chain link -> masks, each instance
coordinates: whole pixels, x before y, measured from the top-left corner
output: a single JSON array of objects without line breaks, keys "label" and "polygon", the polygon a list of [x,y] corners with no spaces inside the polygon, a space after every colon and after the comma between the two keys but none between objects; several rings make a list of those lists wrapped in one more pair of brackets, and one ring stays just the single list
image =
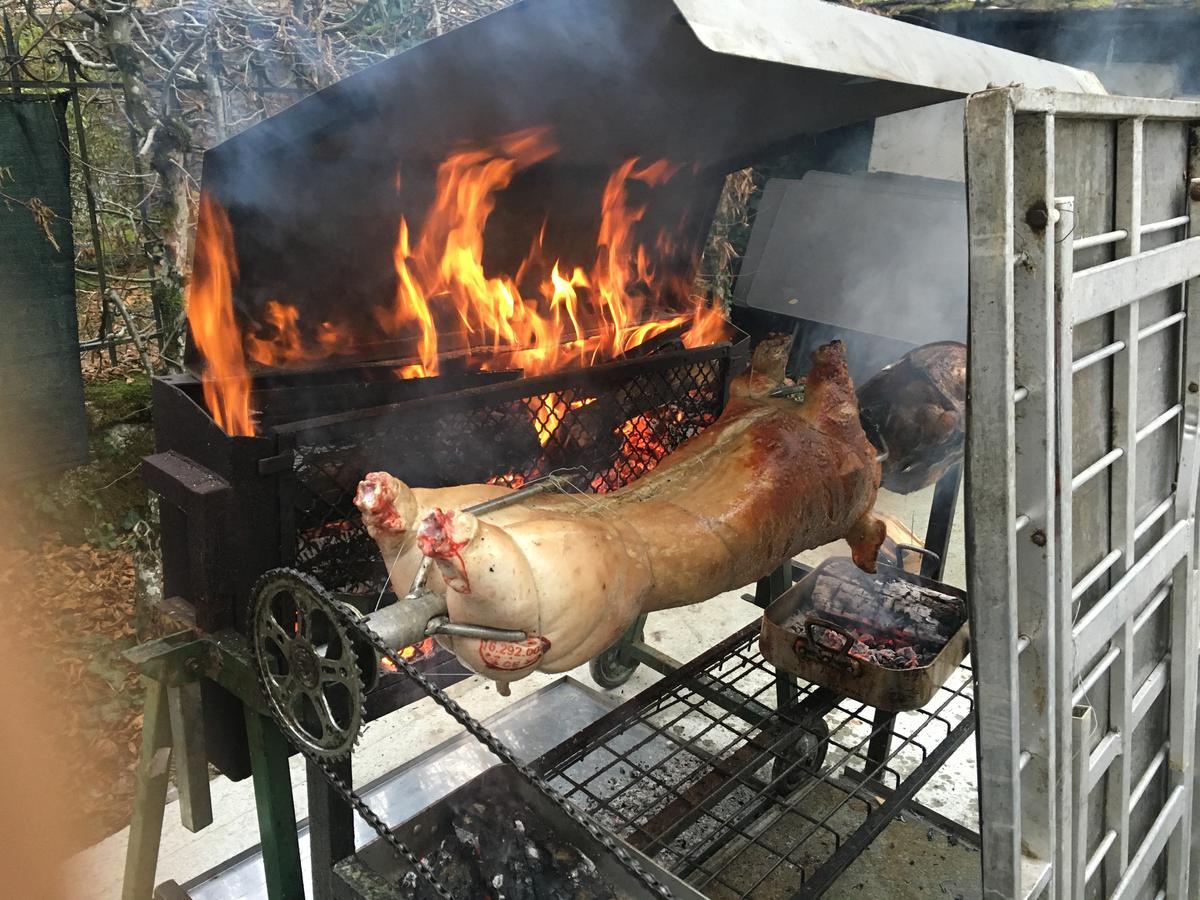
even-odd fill
[{"label": "chain link", "polygon": [[653,894],[666,900],[673,896],[669,888],[642,867],[636,858],[602,827],[576,807],[528,766],[515,757],[511,750],[440,688],[431,682],[414,666],[385,643],[364,620],[356,618],[336,602],[334,613],[346,627],[358,630],[371,642],[375,649],[415,683],[466,730],[496,756],[515,770],[537,790],[553,802],[611,853],[621,865]]},{"label": "chain link", "polygon": [[[276,704],[268,702],[266,707],[282,732],[307,761],[319,770],[330,785],[380,837],[384,840],[417,871],[422,875],[443,900],[455,900],[454,896],[439,881],[428,864],[403,843],[369,806],[340,776],[334,769],[331,761],[318,757],[299,742],[291,740],[289,724],[276,708]],[[265,698],[270,696],[263,669],[256,664],[255,670],[260,691]],[[330,599],[329,605],[334,613],[340,613],[340,605]]]},{"label": "chain link", "polygon": [[[428,680],[419,670],[395,651],[356,613],[320,590],[318,598],[343,627],[361,634],[381,656],[389,660],[500,760],[510,766],[537,790],[553,802],[603,846],[619,863],[654,895],[669,900],[673,895],[668,887],[643,868],[635,857],[614,837],[521,761],[491,732],[441,689]],[[355,811],[362,819],[424,878],[444,900],[456,900],[439,881],[429,865],[400,840],[387,825],[334,769],[332,764],[293,742],[306,760],[317,767],[331,786]],[[267,707],[285,735],[289,734],[289,724],[271,702]],[[259,687],[265,697],[269,695],[262,668],[255,666]]]}]

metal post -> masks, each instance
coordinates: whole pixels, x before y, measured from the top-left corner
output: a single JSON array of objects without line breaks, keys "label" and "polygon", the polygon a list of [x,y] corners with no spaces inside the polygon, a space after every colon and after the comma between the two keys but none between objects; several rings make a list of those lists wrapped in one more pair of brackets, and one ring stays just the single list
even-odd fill
[{"label": "metal post", "polygon": [[263,858],[269,900],[305,900],[288,757],[288,744],[272,721],[248,706],[244,708]]},{"label": "metal post", "polygon": [[[75,61],[68,57],[66,61],[69,80],[69,92],[71,101],[83,182],[96,260],[99,290],[101,297],[101,319],[98,338],[102,341],[107,337],[111,324],[111,313],[103,245],[95,196],[93,189],[85,129],[79,99],[79,88]],[[115,365],[117,361],[115,346],[109,345],[110,362]]]},{"label": "metal post", "polygon": [[755,590],[754,604],[764,609],[785,592],[792,584],[792,566],[790,560],[757,582]]},{"label": "metal post", "polygon": [[[1074,269],[1075,204],[1073,196],[1054,201],[1058,218],[1055,234],[1056,255],[1054,273],[1058,375],[1056,414],[1057,439],[1056,470],[1060,490],[1055,514],[1062,532],[1054,565],[1057,583],[1051,602],[1062,619],[1063,634],[1069,634],[1074,618],[1072,599],[1074,591],[1073,532],[1073,493],[1074,371],[1069,361],[1074,357],[1074,328],[1071,297]],[[1075,853],[1073,791],[1074,773],[1070,764],[1077,752],[1087,757],[1087,748],[1076,748],[1073,706],[1060,696],[1062,690],[1070,691],[1074,676],[1075,659],[1057,673],[1066,681],[1055,681],[1055,700],[1057,704],[1057,757],[1062,763],[1057,774],[1061,782],[1056,817],[1058,867],[1055,882],[1057,896],[1071,897],[1072,860]]]},{"label": "metal post", "polygon": [[894,724],[898,713],[891,711],[876,709],[873,717],[872,732],[868,745],[864,770],[864,777],[881,780],[882,770],[888,761],[891,750],[891,741],[894,731]]},{"label": "metal post", "polygon": [[967,99],[967,170],[971,257],[969,271],[970,325],[968,391],[971,401],[966,440],[966,490],[969,509],[986,511],[986,520],[966,516],[966,549],[976,681],[983,886],[986,897],[1020,897],[1022,881],[1021,780],[1019,752],[1021,738],[1016,621],[1015,476],[1013,270],[1013,166],[1014,120],[1012,100],[1006,91],[990,91]]},{"label": "metal post", "polygon": [[182,824],[190,831],[195,832],[207,827],[213,820],[201,696],[201,684],[197,679],[167,686],[167,697]]},{"label": "metal post", "polygon": [[[1125,342],[1125,349],[1113,358],[1112,443],[1125,451],[1112,470],[1110,510],[1111,546],[1122,554],[1112,568],[1112,579],[1120,578],[1135,561],[1137,513],[1137,458],[1139,339],[1139,304],[1136,300],[1114,313],[1114,340]],[[1120,735],[1121,750],[1109,773],[1105,812],[1106,827],[1117,834],[1106,859],[1105,878],[1114,885],[1129,864],[1130,848],[1129,822],[1132,775],[1133,725],[1132,701],[1135,690],[1133,658],[1133,620],[1128,618],[1113,641],[1119,655],[1112,665],[1110,680],[1109,726]],[[1115,229],[1127,231],[1127,237],[1117,245],[1117,256],[1136,256],[1141,250],[1143,147],[1143,119],[1123,120],[1118,127]],[[1085,858],[1078,871],[1082,874]]]},{"label": "metal post", "polygon": [[921,563],[921,574],[925,577],[941,581],[945,566],[962,477],[962,465],[955,465],[937,481],[932,499],[924,544],[925,548],[937,554],[938,559],[923,555]]},{"label": "metal post", "polygon": [[[1015,438],[1021,470],[1013,485],[1016,514],[1029,519],[1024,527],[1016,530],[1015,553],[1017,601],[1018,681],[1016,698],[1020,728],[1018,768],[1022,785],[1020,813],[1022,843],[1038,861],[1053,861],[1059,832],[1056,807],[1069,779],[1059,775],[1062,768],[1056,736],[1066,678],[1059,637],[1068,626],[1069,611],[1054,606],[1058,518],[1054,507],[1057,387],[1054,367],[1056,341],[1054,292],[1056,224],[1054,218],[1056,121],[1054,115],[1022,115],[1015,126],[1014,169],[1014,200],[1018,214],[1014,219],[1014,384],[1024,392],[1024,399],[1013,398]],[[1033,891],[1043,876],[1023,877],[1022,889]],[[1047,883],[1058,874],[1053,867],[1044,879]]]},{"label": "metal post", "polygon": [[[1200,643],[1200,618],[1197,614],[1197,567],[1200,562],[1197,544],[1200,539],[1194,528],[1191,548],[1183,564],[1176,568],[1171,597],[1171,684],[1169,714],[1170,749],[1168,754],[1169,788],[1185,792],[1180,824],[1167,843],[1167,895],[1174,900],[1181,900],[1196,888],[1191,871],[1193,808],[1196,799],[1195,778],[1196,733],[1198,660],[1197,654]],[[1185,329],[1183,374],[1185,403],[1175,512],[1177,519],[1196,517],[1200,482],[1200,313],[1196,308],[1200,295],[1200,277],[1195,277],[1184,286]],[[1189,236],[1200,236],[1200,125],[1189,128],[1188,196]]]},{"label": "metal post", "polygon": [[6,54],[4,60],[8,65],[12,91],[14,96],[19,98],[21,94],[20,64],[21,58],[18,50],[8,14],[6,9],[3,14],[4,33]]},{"label": "metal post", "polygon": [[[311,877],[314,900],[334,900],[333,866],[353,853],[355,849],[353,809],[331,787],[321,771],[310,762],[306,766],[309,809],[309,838]],[[336,773],[346,785],[352,784],[351,760],[347,758],[332,764]]]}]

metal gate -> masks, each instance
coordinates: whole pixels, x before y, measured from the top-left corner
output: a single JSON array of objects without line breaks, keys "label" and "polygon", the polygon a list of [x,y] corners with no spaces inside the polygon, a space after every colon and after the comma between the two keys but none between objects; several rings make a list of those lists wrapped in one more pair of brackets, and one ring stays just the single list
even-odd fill
[{"label": "metal gate", "polygon": [[985,897],[1196,897],[1188,888],[1197,687],[1196,535],[1197,433],[1200,412],[1200,208],[1200,104],[1005,88],[974,95],[967,102],[967,152],[970,253],[970,404],[966,480],[968,575],[972,604]]}]

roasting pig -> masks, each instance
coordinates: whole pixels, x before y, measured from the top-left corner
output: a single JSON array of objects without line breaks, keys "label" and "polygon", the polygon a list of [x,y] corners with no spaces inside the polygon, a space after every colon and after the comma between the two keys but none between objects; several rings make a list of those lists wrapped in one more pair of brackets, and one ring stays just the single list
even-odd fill
[{"label": "roasting pig", "polygon": [[882,486],[905,495],[932,484],[962,459],[964,447],[966,395],[966,345],[944,340],[918,347],[880,371],[858,390],[858,399],[863,423],[868,435],[877,448],[886,455],[882,464]]},{"label": "roasting pig", "polygon": [[768,395],[783,379],[781,343],[769,339],[756,351],[750,372],[733,381],[727,409],[716,423],[669,455],[651,472],[622,489],[604,495],[540,494],[477,517],[462,509],[508,492],[502,486],[468,485],[438,489],[411,488],[387,473],[371,473],[361,482],[355,501],[388,566],[393,585],[403,592],[425,555],[435,561],[426,587],[445,596],[451,621],[525,632],[524,642],[505,642],[455,637],[439,638],[473,670],[505,684],[537,670],[555,672],[571,669],[608,648],[641,613],[692,604],[757,580],[797,553],[843,537],[850,543],[856,563],[871,572],[886,529],[871,513],[881,476],[874,449],[865,437],[840,341],[815,351],[803,401]]}]

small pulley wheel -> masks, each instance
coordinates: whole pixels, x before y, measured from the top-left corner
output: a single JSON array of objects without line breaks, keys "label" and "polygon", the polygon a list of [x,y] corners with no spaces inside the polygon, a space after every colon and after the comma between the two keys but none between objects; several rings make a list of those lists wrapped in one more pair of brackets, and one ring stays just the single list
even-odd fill
[{"label": "small pulley wheel", "polygon": [[632,676],[640,664],[636,661],[624,661],[622,652],[624,648],[617,645],[599,654],[589,662],[589,673],[598,686],[606,690],[612,690],[625,684]]},{"label": "small pulley wheel", "polygon": [[640,664],[637,660],[633,659],[630,650],[632,644],[643,639],[643,633],[646,617],[644,615],[638,617],[614,644],[591,660],[589,664],[589,674],[598,686],[609,691],[623,685],[629,680]]},{"label": "small pulley wheel", "polygon": [[251,629],[253,653],[262,688],[272,714],[291,741],[321,759],[338,759],[351,752],[362,726],[363,693],[362,652],[337,617],[336,601],[316,579],[291,569],[278,569],[265,573],[254,588],[251,604]]},{"label": "small pulley wheel", "polygon": [[793,743],[782,751],[782,755],[776,757],[772,765],[771,778],[777,792],[784,795],[792,793],[806,782],[819,774],[826,758],[830,734],[829,729],[823,718],[813,717],[804,722]]}]

